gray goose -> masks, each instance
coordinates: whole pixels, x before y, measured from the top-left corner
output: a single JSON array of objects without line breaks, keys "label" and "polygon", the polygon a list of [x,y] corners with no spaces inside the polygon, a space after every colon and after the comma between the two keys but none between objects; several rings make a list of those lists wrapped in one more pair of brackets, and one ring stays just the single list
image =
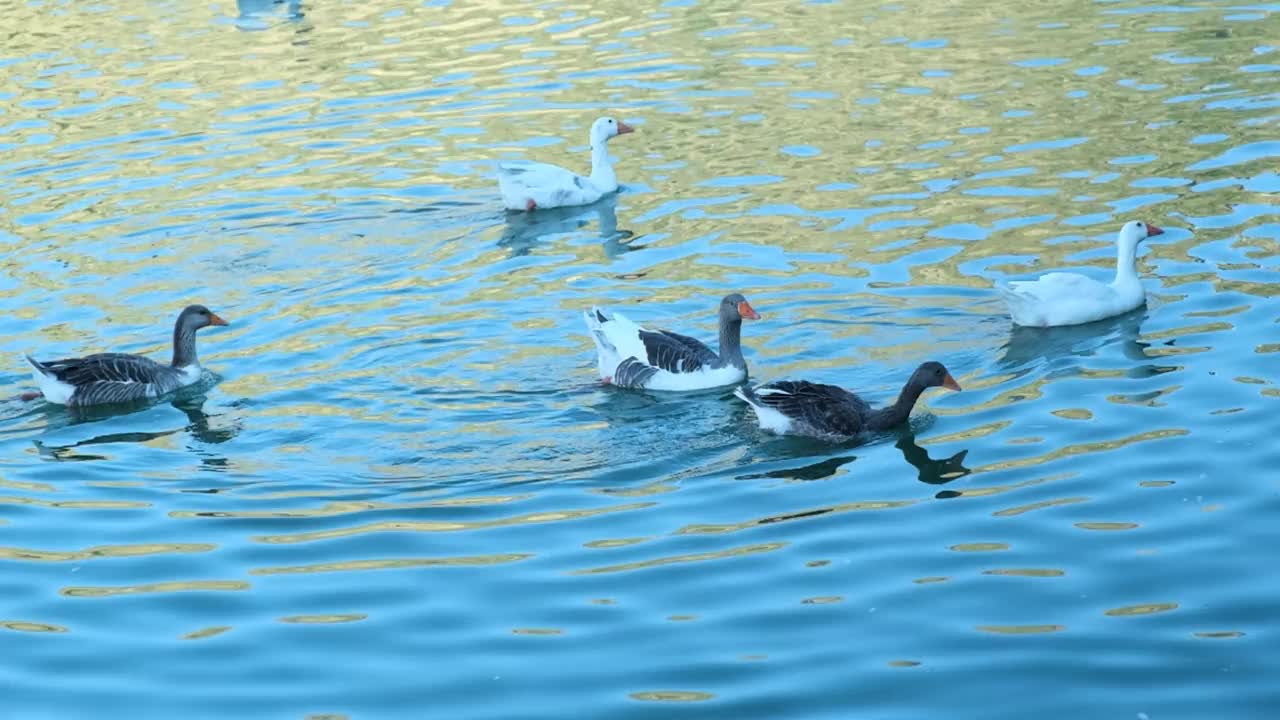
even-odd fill
[{"label": "gray goose", "polygon": [[625,388],[670,391],[692,391],[740,383],[747,378],[747,366],[741,350],[741,326],[743,319],[760,319],[759,315],[743,295],[735,293],[722,298],[719,308],[719,354],[713,351],[697,339],[665,330],[649,331],[616,312],[609,318],[598,307],[583,315],[597,349],[599,373],[603,382]]},{"label": "gray goose", "polygon": [[929,361],[920,365],[907,382],[895,403],[879,409],[873,409],[858,396],[840,387],[803,381],[777,381],[754,388],[739,387],[734,394],[752,407],[761,428],[780,434],[796,434],[835,439],[852,438],[866,431],[881,431],[888,430],[906,421],[916,402],[925,389],[939,386],[958,392],[961,388],[941,362]]},{"label": "gray goose", "polygon": [[201,378],[201,370],[196,349],[196,331],[207,326],[224,326],[228,323],[203,305],[189,305],[179,315],[174,325],[172,362],[166,366],[143,356],[123,353],[102,353],[81,357],[40,362],[27,354],[27,359],[34,368],[33,377],[46,401],[73,407],[131,402],[155,398],[196,382]]}]

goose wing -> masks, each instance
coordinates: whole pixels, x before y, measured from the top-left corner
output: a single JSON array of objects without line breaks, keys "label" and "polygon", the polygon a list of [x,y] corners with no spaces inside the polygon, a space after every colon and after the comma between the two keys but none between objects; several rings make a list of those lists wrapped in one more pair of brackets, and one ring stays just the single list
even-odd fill
[{"label": "goose wing", "polygon": [[867,403],[857,396],[840,387],[803,381],[777,381],[755,388],[752,393],[760,403],[820,432],[838,435],[856,435],[865,428],[866,417],[870,409]]},{"label": "goose wing", "polygon": [[646,349],[648,364],[671,373],[683,373],[694,372],[720,364],[720,357],[704,344],[695,338],[664,330],[657,331],[640,331],[640,337]]}]

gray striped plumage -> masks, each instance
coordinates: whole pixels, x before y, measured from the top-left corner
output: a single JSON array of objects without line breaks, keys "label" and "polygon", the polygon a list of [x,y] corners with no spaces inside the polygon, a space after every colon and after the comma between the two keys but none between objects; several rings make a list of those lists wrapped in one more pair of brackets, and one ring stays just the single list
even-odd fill
[{"label": "gray striped plumage", "polygon": [[198,379],[200,369],[196,345],[196,332],[203,327],[228,324],[202,305],[191,305],[184,309],[175,322],[173,338],[174,348],[171,364],[163,365],[143,356],[123,353],[100,353],[78,358],[69,358],[42,362],[28,355],[27,360],[42,374],[74,389],[64,403],[69,407],[135,402],[155,398],[171,392]]}]

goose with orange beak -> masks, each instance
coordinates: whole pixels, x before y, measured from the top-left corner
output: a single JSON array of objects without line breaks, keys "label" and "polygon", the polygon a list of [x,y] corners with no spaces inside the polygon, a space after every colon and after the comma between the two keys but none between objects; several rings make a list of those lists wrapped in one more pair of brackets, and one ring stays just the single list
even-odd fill
[{"label": "goose with orange beak", "polygon": [[1145,302],[1145,291],[1137,273],[1136,256],[1138,245],[1147,238],[1163,234],[1164,230],[1152,224],[1131,220],[1123,225],[1116,239],[1117,257],[1116,274],[1112,283],[1103,283],[1081,274],[1060,272],[1048,273],[1035,280],[1010,282],[996,286],[1009,308],[1012,320],[1017,325],[1035,327],[1067,326],[1087,323],[1122,314],[1142,306]]},{"label": "goose with orange beak", "polygon": [[182,310],[175,323],[173,337],[173,354],[171,364],[163,365],[143,356],[123,353],[101,353],[78,358],[42,361],[26,356],[33,369],[33,377],[46,401],[71,407],[127,403],[156,398],[198,381],[203,376],[196,349],[196,332],[204,327],[229,325],[226,321],[202,305],[191,305]]},{"label": "goose with orange beak", "polygon": [[761,318],[743,295],[735,293],[725,296],[719,305],[719,350],[718,354],[697,339],[665,330],[647,330],[618,313],[608,316],[597,307],[585,314],[585,321],[597,348],[599,374],[603,382],[624,388],[666,391],[694,391],[739,383],[747,378],[748,371],[741,347],[741,327],[743,319],[754,320]]},{"label": "goose with orange beak", "polygon": [[607,143],[613,137],[634,132],[633,128],[620,120],[608,116],[596,119],[591,127],[589,136],[592,164],[590,176],[583,176],[556,165],[523,161],[509,161],[498,164],[498,180],[504,206],[511,211],[528,211],[590,204],[618,189],[618,182],[607,149]]}]

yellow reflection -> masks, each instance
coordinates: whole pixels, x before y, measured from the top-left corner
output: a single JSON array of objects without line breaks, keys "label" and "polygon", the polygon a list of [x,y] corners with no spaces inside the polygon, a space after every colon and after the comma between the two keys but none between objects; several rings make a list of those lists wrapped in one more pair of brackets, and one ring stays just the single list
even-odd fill
[{"label": "yellow reflection", "polygon": [[1171,428],[1148,431],[1116,440],[1094,442],[1069,445],[1041,455],[1013,460],[1003,461],[981,466],[973,469],[974,474],[999,470],[1027,467],[1046,463],[1060,458],[1116,449],[1142,442],[1184,436],[1190,433],[1187,429]]},{"label": "yellow reflection", "polygon": [[984,625],[976,626],[976,629],[980,631],[1001,634],[1031,634],[1050,633],[1065,630],[1065,626],[1057,624],[1044,624],[1042,625]]},{"label": "yellow reflection", "polygon": [[633,511],[651,507],[655,503],[648,502],[589,509],[535,513],[495,520],[446,522],[440,521],[410,521],[373,523],[354,527],[287,535],[255,536],[254,541],[271,544],[286,544],[310,542],[381,532],[451,532],[520,525],[574,520],[612,513]]},{"label": "yellow reflection", "polygon": [[794,512],[749,520],[736,523],[718,524],[697,524],[684,526],[673,533],[677,535],[722,534],[736,532],[760,525],[787,521],[829,514],[837,514],[846,512],[869,511],[901,508],[916,504],[920,500],[905,500],[901,501],[857,501],[829,507]]},{"label": "yellow reflection", "polygon": [[695,691],[679,691],[663,690],[661,691],[654,691],[634,692],[629,695],[632,699],[643,701],[672,702],[696,702],[710,700],[716,696],[712,693]]},{"label": "yellow reflection", "polygon": [[1131,530],[1139,527],[1138,523],[1122,522],[1078,522],[1073,525],[1078,528],[1089,530],[1110,531]]},{"label": "yellow reflection", "polygon": [[93,547],[76,551],[45,551],[20,548],[0,547],[0,559],[54,562],[77,561],[105,558],[133,557],[173,553],[191,553],[210,552],[216,549],[217,545],[207,544],[175,544],[149,544]]},{"label": "yellow reflection", "polygon": [[307,624],[335,624],[355,622],[367,619],[367,614],[333,614],[329,615],[303,615],[280,617],[279,621],[284,623]]},{"label": "yellow reflection", "polygon": [[[194,511],[176,510],[169,513],[170,517],[181,519],[216,517],[247,519],[288,518],[318,518],[385,510],[408,510],[438,507],[471,506],[509,503],[531,498],[531,494],[504,496],[479,496],[471,498],[456,498],[407,503],[390,503],[371,501],[334,501],[317,508],[246,511]],[[246,496],[245,499],[273,499],[306,497],[317,491],[308,491],[296,494],[280,493],[270,496]]]},{"label": "yellow reflection", "polygon": [[103,587],[104,586],[64,587],[59,591],[62,595],[72,597],[105,597],[135,594],[160,593],[195,591],[240,591],[250,589],[250,583],[242,581],[177,581],[129,586]]},{"label": "yellow reflection", "polygon": [[249,570],[249,575],[272,575],[374,570],[385,569],[400,569],[418,567],[449,566],[483,566],[509,563],[531,558],[533,554],[494,554],[492,555],[433,558],[408,558],[377,560],[358,560],[295,566],[256,568]]},{"label": "yellow reflection", "polygon": [[231,630],[232,626],[212,626],[184,634],[181,639],[193,640],[202,639],[216,636]]},{"label": "yellow reflection", "polygon": [[57,488],[51,485],[45,483],[25,481],[16,481],[0,478],[0,487],[10,488],[32,492],[43,492],[50,493],[57,492]]},{"label": "yellow reflection", "polygon": [[83,500],[61,501],[51,501],[35,498],[11,496],[0,496],[0,504],[34,505],[44,507],[67,509],[139,509],[151,507],[151,503],[122,501],[95,501]]},{"label": "yellow reflection", "polygon": [[645,542],[652,538],[647,537],[636,537],[632,538],[606,539],[602,540],[590,541],[583,544],[584,547],[595,549],[608,549],[628,546]]},{"label": "yellow reflection", "polygon": [[1179,607],[1177,603],[1150,603],[1110,609],[1104,612],[1106,616],[1130,616],[1143,615],[1171,611]]},{"label": "yellow reflection", "polygon": [[1036,510],[1051,507],[1084,502],[1088,501],[1090,498],[1082,497],[1071,497],[1042,501],[1006,509],[994,512],[993,515],[997,517],[1007,517],[1019,515]]},{"label": "yellow reflection", "polygon": [[960,552],[982,552],[1003,551],[1011,549],[1007,543],[992,542],[986,543],[966,543],[953,545],[949,547],[950,550]]},{"label": "yellow reflection", "polygon": [[769,543],[745,546],[710,552],[666,557],[608,566],[573,571],[569,574],[577,575],[600,574],[630,571],[674,564],[715,560],[773,551],[788,546],[786,542]]},{"label": "yellow reflection", "polygon": [[1065,572],[1059,569],[1043,568],[1008,568],[1006,569],[992,569],[983,571],[983,574],[990,575],[1032,577],[1060,577],[1065,575]]},{"label": "yellow reflection", "polygon": [[916,667],[922,665],[921,661],[911,660],[893,660],[886,663],[891,667],[903,668]]},{"label": "yellow reflection", "polygon": [[832,596],[818,596],[806,598],[801,600],[801,604],[833,604],[843,602],[845,598],[842,596],[834,595]]},{"label": "yellow reflection", "polygon": [[10,620],[6,621],[0,621],[0,627],[15,631],[24,632],[53,633],[63,633],[68,632],[68,628],[59,625],[26,621],[21,621]]}]

